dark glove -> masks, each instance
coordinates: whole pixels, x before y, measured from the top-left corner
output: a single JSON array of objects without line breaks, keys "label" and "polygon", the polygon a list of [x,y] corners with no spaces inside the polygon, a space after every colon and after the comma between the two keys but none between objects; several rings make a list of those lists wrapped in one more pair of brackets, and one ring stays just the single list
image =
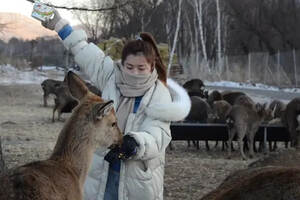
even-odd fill
[{"label": "dark glove", "polygon": [[123,138],[123,142],[121,148],[121,153],[124,155],[121,155],[121,159],[127,159],[132,156],[136,154],[137,152],[137,147],[139,146],[135,139],[132,136],[126,135]]},{"label": "dark glove", "polygon": [[105,160],[111,164],[115,162],[120,159],[122,154],[121,153],[121,149],[117,146],[112,149],[105,155],[104,160]]}]

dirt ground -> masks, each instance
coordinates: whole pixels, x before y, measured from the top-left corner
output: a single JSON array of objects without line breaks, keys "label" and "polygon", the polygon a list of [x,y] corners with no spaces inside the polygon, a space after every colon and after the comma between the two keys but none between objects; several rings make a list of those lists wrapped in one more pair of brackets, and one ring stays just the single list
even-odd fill
[{"label": "dirt ground", "polygon": [[[0,85],[0,135],[2,140],[4,159],[8,168],[24,164],[34,160],[39,160],[47,158],[51,152],[55,144],[58,135],[64,124],[63,122],[51,123],[53,99],[49,98],[50,107],[46,108],[42,106],[42,90],[39,84],[27,84],[25,85],[10,85],[6,86]],[[173,142],[175,149],[171,151],[168,149],[166,155],[165,178],[165,200],[172,200],[179,199],[194,200],[199,199],[205,194],[218,186],[227,175],[236,170],[246,168],[248,164],[254,161],[255,159],[244,161],[243,162],[238,152],[233,153],[232,159],[226,159],[226,153],[221,151],[221,146],[213,148],[215,142],[210,142],[211,151],[206,152],[204,143],[201,143],[201,147],[199,151],[192,147],[187,147],[186,141],[177,141]],[[63,113],[62,117],[65,119],[70,116]],[[261,157],[260,153],[257,157]]]}]

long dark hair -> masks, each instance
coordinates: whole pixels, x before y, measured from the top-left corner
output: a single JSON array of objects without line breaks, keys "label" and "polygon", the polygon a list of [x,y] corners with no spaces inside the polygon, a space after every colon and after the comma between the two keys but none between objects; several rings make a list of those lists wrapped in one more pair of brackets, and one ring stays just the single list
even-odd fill
[{"label": "long dark hair", "polygon": [[158,75],[158,79],[162,81],[165,85],[166,83],[167,75],[166,70],[166,66],[163,64],[162,59],[155,40],[151,34],[150,33],[142,32],[136,37],[138,38],[134,40],[130,40],[130,41],[126,43],[122,51],[122,55],[121,60],[122,64],[124,64],[124,62],[128,55],[137,55],[138,53],[142,53],[145,57],[148,63],[152,65],[155,63],[155,67],[157,71]]}]

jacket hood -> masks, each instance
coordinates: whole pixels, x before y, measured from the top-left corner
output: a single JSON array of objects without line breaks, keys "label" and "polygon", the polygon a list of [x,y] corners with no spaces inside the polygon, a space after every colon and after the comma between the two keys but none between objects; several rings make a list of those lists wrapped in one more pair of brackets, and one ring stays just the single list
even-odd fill
[{"label": "jacket hood", "polygon": [[146,108],[146,114],[151,117],[161,120],[166,121],[180,121],[184,119],[189,113],[191,108],[191,101],[189,96],[184,88],[171,79],[167,79],[167,86],[171,95],[172,101],[171,103],[157,103],[153,104]]}]

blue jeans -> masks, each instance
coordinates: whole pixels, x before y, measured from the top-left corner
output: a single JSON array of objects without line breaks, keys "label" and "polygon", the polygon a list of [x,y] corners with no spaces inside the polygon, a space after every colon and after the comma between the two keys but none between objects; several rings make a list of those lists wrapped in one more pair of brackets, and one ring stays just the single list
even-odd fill
[{"label": "blue jeans", "polygon": [[120,173],[117,171],[113,170],[110,168],[109,167],[108,177],[105,192],[104,196],[104,200],[118,200],[118,196],[119,180]]}]

